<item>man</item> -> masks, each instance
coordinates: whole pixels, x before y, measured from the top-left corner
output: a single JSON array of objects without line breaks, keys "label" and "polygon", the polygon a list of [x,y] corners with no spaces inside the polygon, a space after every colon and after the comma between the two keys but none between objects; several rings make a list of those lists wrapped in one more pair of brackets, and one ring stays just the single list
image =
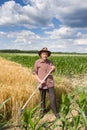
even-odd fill
[{"label": "man", "polygon": [[51,54],[51,53],[46,47],[44,48],[38,52],[38,53],[40,57],[40,59],[39,59],[35,62],[34,69],[34,73],[36,78],[41,85],[39,89],[40,90],[41,100],[41,105],[40,116],[43,117],[45,113],[46,105],[45,107],[46,92],[50,93],[49,94],[49,98],[51,105],[52,110],[55,116],[58,117],[59,117],[59,114],[57,113],[56,104],[56,99],[54,87],[54,82],[52,74],[53,73],[49,74],[49,75],[45,81],[43,81],[44,78],[52,68],[52,72],[55,71],[55,67],[52,62],[48,59],[47,59]]}]

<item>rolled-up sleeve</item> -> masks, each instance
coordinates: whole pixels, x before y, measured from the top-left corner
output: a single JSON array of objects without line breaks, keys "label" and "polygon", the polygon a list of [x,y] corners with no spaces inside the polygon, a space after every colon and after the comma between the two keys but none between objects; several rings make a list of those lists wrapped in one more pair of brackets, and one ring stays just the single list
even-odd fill
[{"label": "rolled-up sleeve", "polygon": [[[55,66],[51,61],[50,64],[51,68],[52,66],[56,67]],[[55,72],[55,68],[54,70],[51,72]]]},{"label": "rolled-up sleeve", "polygon": [[33,73],[34,75],[38,73],[38,69],[37,62],[35,62]]}]

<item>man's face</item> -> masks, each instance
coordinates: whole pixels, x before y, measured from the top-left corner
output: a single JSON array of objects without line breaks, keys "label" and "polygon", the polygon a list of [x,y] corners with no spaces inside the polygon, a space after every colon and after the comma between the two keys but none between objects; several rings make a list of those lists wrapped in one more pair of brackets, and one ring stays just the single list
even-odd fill
[{"label": "man's face", "polygon": [[46,60],[48,56],[48,52],[42,52],[41,54],[41,58],[44,60]]}]

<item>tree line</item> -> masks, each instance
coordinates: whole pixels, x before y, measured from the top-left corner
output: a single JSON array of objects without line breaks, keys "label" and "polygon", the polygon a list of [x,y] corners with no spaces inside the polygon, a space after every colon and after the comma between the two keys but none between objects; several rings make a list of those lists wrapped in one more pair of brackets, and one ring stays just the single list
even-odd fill
[{"label": "tree line", "polygon": [[[33,54],[38,53],[38,50],[23,50],[11,49],[3,49],[5,50],[0,50],[0,53],[35,53]],[[52,54],[79,54],[77,55],[81,54],[85,55],[83,54],[87,55],[87,53],[83,53],[71,52],[52,52]]]}]

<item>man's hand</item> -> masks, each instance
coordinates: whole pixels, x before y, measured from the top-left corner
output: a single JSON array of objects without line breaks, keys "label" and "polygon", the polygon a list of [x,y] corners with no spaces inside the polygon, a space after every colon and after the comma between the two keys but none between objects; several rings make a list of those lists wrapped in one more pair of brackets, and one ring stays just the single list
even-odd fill
[{"label": "man's hand", "polygon": [[45,83],[45,81],[41,80],[39,80],[40,85],[41,84]]},{"label": "man's hand", "polygon": [[55,69],[55,66],[51,66],[52,71],[56,70]]}]

